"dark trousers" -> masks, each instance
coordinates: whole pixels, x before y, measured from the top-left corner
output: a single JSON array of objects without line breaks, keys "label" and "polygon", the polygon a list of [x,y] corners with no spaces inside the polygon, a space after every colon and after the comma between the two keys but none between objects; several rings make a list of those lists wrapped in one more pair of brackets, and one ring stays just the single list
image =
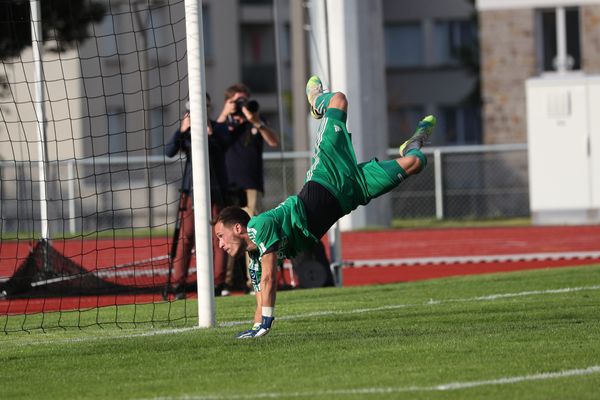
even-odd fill
[{"label": "dark trousers", "polygon": [[[195,244],[195,235],[193,203],[192,197],[182,192],[179,205],[180,219],[180,226],[179,239],[175,257],[173,263],[173,272],[172,281],[174,287],[182,288],[185,287],[192,256],[192,251]],[[227,255],[218,245],[218,240],[215,235],[213,229],[212,234],[214,281],[215,287],[222,286],[225,282]],[[215,219],[221,209],[218,205],[213,203],[211,206],[211,218]]]}]

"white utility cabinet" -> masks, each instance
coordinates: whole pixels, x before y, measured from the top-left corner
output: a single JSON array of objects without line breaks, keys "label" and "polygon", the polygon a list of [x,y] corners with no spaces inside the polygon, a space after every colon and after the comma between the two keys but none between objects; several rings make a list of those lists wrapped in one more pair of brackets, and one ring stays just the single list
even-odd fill
[{"label": "white utility cabinet", "polygon": [[526,81],[528,141],[529,191],[532,222],[538,225],[561,224],[585,224],[600,223],[600,77],[579,75],[575,76],[564,75],[558,76],[533,78]]}]

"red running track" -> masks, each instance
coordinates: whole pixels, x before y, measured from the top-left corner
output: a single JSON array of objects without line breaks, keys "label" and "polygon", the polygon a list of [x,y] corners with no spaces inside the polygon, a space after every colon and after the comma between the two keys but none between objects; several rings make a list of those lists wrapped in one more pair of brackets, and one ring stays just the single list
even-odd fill
[{"label": "red running track", "polygon": [[600,225],[585,226],[517,227],[495,228],[451,228],[371,231],[342,233],[343,259],[353,260],[362,259],[431,257],[514,254],[552,252],[600,251]]},{"label": "red running track", "polygon": [[[342,233],[342,252],[344,260],[351,260],[360,265],[360,260],[472,256],[600,251],[600,225],[586,226],[516,227],[488,228],[457,228],[388,230]],[[409,281],[460,275],[475,274],[600,263],[600,259],[560,260],[440,264],[432,265],[345,268],[343,274],[344,286],[350,286]],[[166,255],[169,247],[166,238],[138,239],[52,241],[54,247],[87,269],[112,266]],[[69,299],[48,299],[0,301],[0,314],[47,311],[72,308],[159,301],[160,297],[153,295],[110,296]],[[1,242],[0,247],[0,276],[9,277],[27,255],[31,244],[26,242]]]},{"label": "red running track", "polygon": [[[344,260],[351,260],[360,266],[360,260],[445,257],[465,257],[520,254],[586,252],[600,252],[600,225],[585,226],[514,227],[472,228],[450,228],[370,231],[342,233],[342,252]],[[430,264],[414,266],[397,266],[345,268],[343,272],[343,285],[348,286],[410,281],[462,275],[581,265],[600,263],[600,258],[571,260],[547,260],[499,262],[439,264]]]}]

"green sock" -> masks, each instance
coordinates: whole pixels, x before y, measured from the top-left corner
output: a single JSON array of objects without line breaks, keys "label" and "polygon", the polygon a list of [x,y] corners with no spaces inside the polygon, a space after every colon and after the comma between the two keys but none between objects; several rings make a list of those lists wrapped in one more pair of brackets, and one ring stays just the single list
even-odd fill
[{"label": "green sock", "polygon": [[420,161],[420,166],[417,172],[415,173],[420,173],[427,165],[427,160],[426,156],[422,153],[420,149],[411,149],[410,150],[406,152],[405,157],[408,156],[413,156],[417,157]]}]

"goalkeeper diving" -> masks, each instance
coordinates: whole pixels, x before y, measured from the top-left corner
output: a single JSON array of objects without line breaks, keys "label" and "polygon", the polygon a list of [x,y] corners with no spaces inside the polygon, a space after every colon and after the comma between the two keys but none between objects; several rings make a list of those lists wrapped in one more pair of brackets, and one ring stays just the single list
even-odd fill
[{"label": "goalkeeper diving", "polygon": [[427,159],[420,149],[429,140],[436,123],[435,117],[429,115],[420,121],[415,132],[399,149],[399,159],[379,161],[375,159],[358,164],[346,125],[348,104],[347,98],[343,93],[324,90],[321,80],[315,75],[307,81],[306,90],[312,117],[322,120],[319,127],[310,168],[307,173],[305,183],[298,195],[291,196],[275,208],[251,218],[239,207],[228,207],[222,210],[214,222],[215,233],[219,240],[219,246],[233,257],[247,252],[250,258],[249,273],[256,295],[256,308],[253,327],[238,334],[237,338],[256,338],[266,335],[273,327],[276,296],[278,267],[287,258],[292,258],[298,253],[312,247],[329,229],[336,221],[361,205],[366,205],[370,200],[389,192],[411,176],[423,170],[427,164]]}]

